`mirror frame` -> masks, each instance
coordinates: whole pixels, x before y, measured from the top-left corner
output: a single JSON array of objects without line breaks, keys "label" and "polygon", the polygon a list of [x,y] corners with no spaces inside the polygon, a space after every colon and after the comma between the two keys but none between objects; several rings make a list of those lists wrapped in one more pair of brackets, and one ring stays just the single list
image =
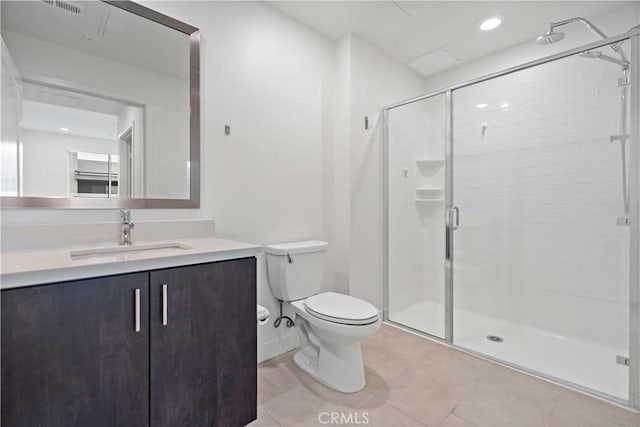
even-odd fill
[{"label": "mirror frame", "polygon": [[121,208],[140,209],[192,209],[200,207],[200,88],[200,33],[199,29],[168,16],[131,1],[125,0],[99,0],[105,3],[150,20],[188,35],[190,39],[190,70],[189,74],[190,108],[190,199],[184,199],[101,199],[73,197],[0,197],[0,209],[23,208],[64,209],[117,209]]}]

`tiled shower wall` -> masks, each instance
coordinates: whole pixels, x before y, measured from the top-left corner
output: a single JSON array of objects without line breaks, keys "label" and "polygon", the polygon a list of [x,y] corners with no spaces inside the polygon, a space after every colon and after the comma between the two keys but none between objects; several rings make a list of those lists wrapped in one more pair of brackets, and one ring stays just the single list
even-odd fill
[{"label": "tiled shower wall", "polygon": [[[605,61],[572,57],[454,91],[454,204],[460,208],[460,227],[454,234],[454,308],[503,319],[568,337],[591,341],[623,350],[628,347],[628,310],[629,228],[615,225],[623,211],[620,144],[608,141],[610,136],[619,133],[620,91],[616,84],[621,68]],[[444,286],[444,205],[421,206],[415,203],[415,190],[444,179],[443,170],[428,184],[415,162],[419,159],[443,159],[444,144],[444,96],[389,111],[389,312],[427,301],[442,305]]]},{"label": "tiled shower wall", "polygon": [[[456,309],[470,310],[565,335],[623,349],[628,345],[628,310],[629,228],[616,225],[616,218],[624,215],[623,209],[620,143],[610,143],[609,136],[619,133],[620,93],[616,79],[622,74],[619,66],[599,60],[570,57],[459,90],[454,92],[454,175],[455,203],[460,209],[460,227],[455,236],[454,300]],[[476,108],[479,104],[487,104],[486,108]]]}]

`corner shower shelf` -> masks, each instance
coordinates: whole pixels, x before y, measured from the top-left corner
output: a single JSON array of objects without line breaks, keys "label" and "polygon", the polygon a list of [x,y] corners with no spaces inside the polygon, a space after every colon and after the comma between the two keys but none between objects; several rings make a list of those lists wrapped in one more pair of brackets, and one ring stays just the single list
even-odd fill
[{"label": "corner shower shelf", "polygon": [[416,163],[419,169],[424,170],[436,170],[442,167],[445,163],[443,159],[417,159]]},{"label": "corner shower shelf", "polygon": [[415,201],[416,205],[423,206],[427,206],[436,204],[444,202],[444,188],[417,188],[416,191],[416,197]]},{"label": "corner shower shelf", "polygon": [[417,188],[416,191],[416,200],[442,200],[444,197],[444,188]]},{"label": "corner shower shelf", "polygon": [[415,204],[419,206],[429,206],[441,203],[445,202],[444,201],[444,199],[421,199],[417,198],[416,200],[415,198]]}]

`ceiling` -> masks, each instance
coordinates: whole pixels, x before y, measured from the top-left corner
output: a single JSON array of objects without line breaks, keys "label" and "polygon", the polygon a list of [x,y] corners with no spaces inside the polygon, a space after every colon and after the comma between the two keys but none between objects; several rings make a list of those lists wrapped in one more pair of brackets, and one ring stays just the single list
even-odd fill
[{"label": "ceiling", "polygon": [[58,44],[90,54],[107,58],[126,64],[183,79],[189,77],[189,36],[160,24],[99,1],[66,1],[62,3],[78,7],[80,13],[72,13],[42,1],[2,1],[2,29],[20,33],[38,39]]},{"label": "ceiling", "polygon": [[[113,100],[27,81],[23,83],[22,89],[23,107],[23,127],[29,129],[94,138],[113,140],[117,139],[118,117],[125,108],[141,108]],[[67,131],[60,130],[67,127]]]},{"label": "ceiling", "polygon": [[[22,107],[22,124],[24,129],[28,129],[35,130],[101,139],[117,140],[117,133],[118,117],[113,115],[71,108],[29,100],[24,100]],[[61,128],[69,129],[64,132]]]},{"label": "ceiling", "polygon": [[22,89],[22,99],[28,100],[70,108],[117,116],[121,113],[123,109],[130,106],[121,102],[69,90],[39,84],[32,82],[23,82]]},{"label": "ceiling", "polygon": [[[404,64],[413,65],[414,69],[425,76],[527,41],[532,41],[547,30],[549,23],[577,16],[589,18],[607,13],[631,2],[607,1],[539,1],[535,2],[515,1],[496,2],[480,1],[314,1],[307,2],[288,1],[273,1],[269,4],[291,17],[332,39],[338,39],[348,33],[356,34]],[[480,31],[478,26],[486,17],[500,15],[503,19],[503,24],[495,30],[486,32]]]}]

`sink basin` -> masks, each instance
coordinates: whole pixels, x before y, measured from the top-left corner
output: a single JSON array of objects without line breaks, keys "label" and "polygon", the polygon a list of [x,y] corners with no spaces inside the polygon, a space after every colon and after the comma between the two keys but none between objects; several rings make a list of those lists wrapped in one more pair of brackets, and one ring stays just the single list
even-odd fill
[{"label": "sink basin", "polygon": [[128,246],[116,246],[100,248],[95,248],[70,251],[71,260],[79,260],[84,259],[110,257],[140,253],[157,252],[179,252],[185,250],[192,249],[191,247],[177,243],[161,243],[157,244],[132,245]]}]

